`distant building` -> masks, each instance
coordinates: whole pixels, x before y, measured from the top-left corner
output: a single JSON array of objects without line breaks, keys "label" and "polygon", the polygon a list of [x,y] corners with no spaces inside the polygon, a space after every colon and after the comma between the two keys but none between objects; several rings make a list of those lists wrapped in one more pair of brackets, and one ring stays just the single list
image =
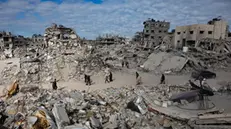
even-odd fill
[{"label": "distant building", "polygon": [[149,19],[143,22],[144,27],[143,32],[144,37],[143,38],[143,40],[144,47],[146,47],[151,48],[156,46],[162,43],[163,38],[167,35],[168,35],[168,31],[170,26],[170,22],[160,21],[157,20],[157,21],[153,19]]},{"label": "distant building", "polygon": [[27,38],[23,38],[25,37],[18,35],[20,36],[16,36],[14,37],[13,48],[20,47],[25,47],[29,45],[29,43],[31,40]]},{"label": "distant building", "polygon": [[143,41],[143,32],[136,32],[132,39],[133,42],[137,42],[141,44]]},{"label": "distant building", "polygon": [[208,22],[208,24],[196,24],[184,26],[177,26],[175,30],[174,39],[174,47],[176,48],[180,48],[180,49],[185,46],[191,47],[195,47],[197,41],[201,40],[205,38],[218,39],[226,39],[228,36],[228,22],[218,18],[214,18],[214,19]]},{"label": "distant building", "polygon": [[8,49],[12,48],[13,46],[14,38],[15,38],[10,32],[6,32],[2,31],[4,32],[0,32],[0,46],[1,50]]},{"label": "distant building", "polygon": [[77,46],[77,44],[80,40],[80,38],[76,33],[74,29],[70,28],[68,28],[62,25],[52,24],[53,25],[45,29],[44,38],[44,46],[47,47],[50,45],[57,45],[72,46],[72,45]]},{"label": "distant building", "polygon": [[29,39],[25,38],[24,37],[19,35],[17,36],[12,35],[10,32],[6,32],[2,31],[4,32],[0,32],[0,48],[1,50],[10,49],[15,49],[17,47],[23,47],[27,46],[30,41]]},{"label": "distant building", "polygon": [[125,43],[126,42],[126,38],[124,37],[122,37],[117,35],[109,34],[105,34],[107,35],[97,37],[96,39],[96,43],[99,44],[111,45],[112,44]]},{"label": "distant building", "polygon": [[43,36],[40,34],[36,35],[38,34],[33,34],[32,37],[32,41],[35,42],[43,42],[44,40],[44,36]]}]

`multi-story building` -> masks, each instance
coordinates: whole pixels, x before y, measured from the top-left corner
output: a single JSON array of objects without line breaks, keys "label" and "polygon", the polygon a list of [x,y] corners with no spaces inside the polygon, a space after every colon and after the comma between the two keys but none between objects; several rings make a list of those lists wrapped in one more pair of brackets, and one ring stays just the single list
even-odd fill
[{"label": "multi-story building", "polygon": [[124,37],[122,37],[117,35],[109,34],[105,34],[107,35],[97,37],[96,39],[96,43],[99,44],[105,44],[109,45],[112,44],[125,43],[126,42],[126,38]]},{"label": "multi-story building", "polygon": [[183,26],[177,26],[175,30],[174,39],[174,47],[179,49],[185,46],[190,47],[195,47],[197,41],[201,40],[205,38],[216,39],[226,39],[228,35],[228,22],[224,20],[216,18],[214,18],[214,19],[208,22],[208,24],[198,24]]},{"label": "multi-story building", "polygon": [[44,36],[43,36],[40,34],[36,35],[38,34],[33,34],[32,37],[32,41],[35,42],[43,42],[44,40]]},{"label": "multi-story building", "polygon": [[144,35],[143,40],[144,46],[150,48],[154,47],[162,43],[163,38],[167,35],[168,35],[168,31],[170,26],[170,22],[161,21],[157,21],[153,19],[149,19],[143,22],[144,27],[143,32]]},{"label": "multi-story building", "polygon": [[6,32],[2,31],[4,32],[0,32],[0,49],[3,50],[6,48],[7,49],[14,47],[13,46],[14,38],[15,38],[10,32]]},{"label": "multi-story building", "polygon": [[52,24],[52,26],[45,29],[44,40],[44,46],[47,47],[50,45],[57,45],[59,44],[67,46],[72,46],[72,45],[76,46],[76,44],[80,42],[80,38],[76,33],[74,30],[75,29],[65,27],[62,25]]},{"label": "multi-story building", "polygon": [[0,32],[0,48],[1,50],[8,49],[13,49],[17,47],[23,47],[27,46],[30,41],[29,39],[25,38],[24,37],[19,35],[17,36],[12,35],[10,32]]}]

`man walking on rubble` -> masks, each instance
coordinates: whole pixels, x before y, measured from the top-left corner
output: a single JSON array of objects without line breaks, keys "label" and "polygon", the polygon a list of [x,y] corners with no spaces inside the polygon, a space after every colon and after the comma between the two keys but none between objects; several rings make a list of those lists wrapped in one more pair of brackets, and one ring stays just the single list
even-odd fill
[{"label": "man walking on rubble", "polygon": [[108,66],[105,70],[105,83],[109,83],[110,81],[110,70]]},{"label": "man walking on rubble", "polygon": [[139,73],[137,71],[136,74],[136,80],[139,76]]},{"label": "man walking on rubble", "polygon": [[160,84],[165,84],[165,75],[163,73],[160,80]]},{"label": "man walking on rubble", "polygon": [[127,60],[125,63],[127,69],[128,67],[129,69],[129,64]]},{"label": "man walking on rubble", "polygon": [[90,71],[87,69],[85,72],[84,78],[85,80],[86,85],[91,85]]},{"label": "man walking on rubble", "polygon": [[141,77],[137,71],[136,74],[136,85],[140,85],[142,83],[141,78]]},{"label": "man walking on rubble", "polygon": [[58,86],[57,88],[57,80],[55,78],[53,82],[52,81],[52,86],[53,90],[57,90]]},{"label": "man walking on rubble", "polygon": [[122,60],[122,67],[124,67],[124,60]]},{"label": "man walking on rubble", "polygon": [[87,75],[87,80],[86,85],[90,85],[89,86],[91,85],[91,80],[90,75]]},{"label": "man walking on rubble", "polygon": [[109,77],[109,81],[112,82],[113,80],[113,76],[111,71],[110,70]]}]

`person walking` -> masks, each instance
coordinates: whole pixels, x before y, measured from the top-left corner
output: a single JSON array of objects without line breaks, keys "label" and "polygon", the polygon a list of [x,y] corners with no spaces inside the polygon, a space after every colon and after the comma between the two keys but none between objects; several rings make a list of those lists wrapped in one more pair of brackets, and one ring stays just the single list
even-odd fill
[{"label": "person walking", "polygon": [[52,83],[52,88],[53,90],[57,90],[58,89],[57,84],[57,80],[55,78],[54,81]]},{"label": "person walking", "polygon": [[137,71],[136,74],[136,80],[139,76],[139,73]]},{"label": "person walking", "polygon": [[91,85],[91,80],[90,75],[87,75],[87,85],[91,86],[89,85]]},{"label": "person walking", "polygon": [[109,81],[112,82],[113,80],[113,76],[111,70],[109,73]]},{"label": "person walking", "polygon": [[160,84],[165,84],[165,75],[163,73],[160,80]]},{"label": "person walking", "polygon": [[137,71],[136,73],[136,85],[140,85],[142,82],[141,77]]},{"label": "person walking", "polygon": [[105,74],[105,83],[109,83],[110,81],[110,71],[109,67],[106,67],[105,72],[104,70]]}]

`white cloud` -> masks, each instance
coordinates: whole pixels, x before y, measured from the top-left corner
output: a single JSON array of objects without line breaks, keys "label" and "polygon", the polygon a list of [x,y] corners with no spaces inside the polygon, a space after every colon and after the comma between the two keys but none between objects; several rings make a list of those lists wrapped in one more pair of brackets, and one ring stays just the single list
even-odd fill
[{"label": "white cloud", "polygon": [[[142,25],[143,21],[149,18],[161,20],[171,21],[171,28],[173,28],[177,25],[193,24],[198,22],[205,23],[212,18],[221,15],[231,23],[231,8],[230,10],[231,3],[227,0],[215,1],[217,0],[205,0],[201,1],[195,0],[188,1],[184,0],[139,0],[103,0],[103,4],[95,4],[90,2],[86,3],[81,0],[74,1],[70,0],[65,0],[63,3],[59,4],[52,2],[41,2],[38,0],[10,0],[4,3],[0,3],[0,29],[12,30],[15,33],[28,35],[32,35],[34,33],[43,33],[46,27],[54,22],[69,27],[74,28],[81,37],[93,38],[102,33],[115,33],[128,36],[132,36],[137,31],[142,31],[143,26]],[[25,17],[21,19],[16,19],[16,15],[21,12],[25,12]],[[40,15],[33,16],[36,12]]]}]

